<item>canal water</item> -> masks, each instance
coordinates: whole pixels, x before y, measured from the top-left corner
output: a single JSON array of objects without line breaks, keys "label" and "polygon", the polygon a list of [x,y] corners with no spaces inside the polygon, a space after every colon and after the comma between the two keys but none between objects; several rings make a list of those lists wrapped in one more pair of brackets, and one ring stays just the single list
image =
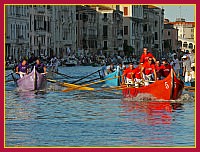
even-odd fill
[{"label": "canal water", "polygon": [[[180,99],[173,101],[165,101],[157,100],[147,95],[140,95],[133,99],[123,98],[120,90],[109,90],[103,91],[104,84],[97,84],[92,86],[97,91],[80,91],[74,90],[67,92],[60,91],[66,89],[57,85],[56,83],[48,83],[48,88],[45,93],[25,92],[19,92],[13,82],[7,82],[5,86],[5,143],[6,147],[75,147],[79,146],[86,147],[139,147],[185,147],[195,147],[195,102],[194,93],[186,91],[184,91]],[[71,82],[98,70],[101,67],[81,66],[74,67],[59,67],[59,72],[73,77],[66,79],[60,75],[53,78],[59,81]],[[98,77],[98,72],[90,77],[81,81],[92,79]],[[7,76],[11,71],[6,71]]]}]

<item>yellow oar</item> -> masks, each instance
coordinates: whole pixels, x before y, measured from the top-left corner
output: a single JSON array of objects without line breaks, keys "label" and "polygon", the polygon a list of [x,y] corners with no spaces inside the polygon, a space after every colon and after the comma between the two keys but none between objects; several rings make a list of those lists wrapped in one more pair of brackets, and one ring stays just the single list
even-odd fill
[{"label": "yellow oar", "polygon": [[91,91],[95,89],[91,87],[89,87],[78,85],[72,84],[64,82],[65,83],[61,83],[62,86],[68,87],[67,91],[62,90],[65,92],[70,91],[75,89],[78,90],[86,90]]},{"label": "yellow oar", "polygon": [[[109,78],[102,80],[94,82],[88,84],[80,85],[76,85],[82,87],[86,87],[91,85],[96,84],[109,80],[114,79],[120,76],[115,76],[117,77]],[[80,89],[78,88],[80,87],[75,87],[73,88],[69,88],[62,91],[62,92],[66,92],[76,90]]]},{"label": "yellow oar", "polygon": [[60,82],[55,80],[49,79],[47,79],[47,81],[55,83],[57,83],[62,86],[67,87],[68,87],[69,92],[71,90],[77,89],[75,90],[92,90],[90,91],[94,90],[94,88],[81,86],[82,85],[77,85],[64,82]]}]

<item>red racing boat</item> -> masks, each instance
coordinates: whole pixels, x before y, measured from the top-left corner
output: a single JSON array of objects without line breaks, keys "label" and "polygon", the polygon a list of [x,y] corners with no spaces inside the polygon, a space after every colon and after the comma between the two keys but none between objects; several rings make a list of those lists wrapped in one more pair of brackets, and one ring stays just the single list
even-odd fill
[{"label": "red racing boat", "polygon": [[173,70],[173,68],[170,73],[165,79],[156,81],[153,83],[147,86],[138,87],[138,88],[134,86],[129,87],[125,86],[122,86],[122,91],[123,95],[125,98],[130,97],[135,97],[140,93],[147,93],[152,95],[158,99],[170,100],[174,100],[179,98],[181,96],[184,86],[184,85],[183,81],[177,78]]}]

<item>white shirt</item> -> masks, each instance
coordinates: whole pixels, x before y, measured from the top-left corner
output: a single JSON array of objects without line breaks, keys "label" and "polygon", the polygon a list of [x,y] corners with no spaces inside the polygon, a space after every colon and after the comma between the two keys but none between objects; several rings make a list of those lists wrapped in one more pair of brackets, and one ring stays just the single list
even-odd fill
[{"label": "white shirt", "polygon": [[180,69],[180,63],[178,59],[175,59],[173,60],[174,64],[174,69]]}]

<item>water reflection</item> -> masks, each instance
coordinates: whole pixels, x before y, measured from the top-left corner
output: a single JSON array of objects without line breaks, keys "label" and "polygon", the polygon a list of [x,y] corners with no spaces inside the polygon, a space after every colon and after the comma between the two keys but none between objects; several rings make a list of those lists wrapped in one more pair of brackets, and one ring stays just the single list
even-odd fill
[{"label": "water reflection", "polygon": [[173,119],[172,117],[172,113],[174,110],[178,110],[182,109],[183,104],[181,103],[173,103],[170,101],[130,101],[129,99],[129,101],[122,99],[121,106],[121,107],[123,110],[122,114],[126,116],[128,116],[129,119],[136,121],[139,123],[144,123],[150,125],[154,125],[165,124],[163,125],[171,124]]}]

